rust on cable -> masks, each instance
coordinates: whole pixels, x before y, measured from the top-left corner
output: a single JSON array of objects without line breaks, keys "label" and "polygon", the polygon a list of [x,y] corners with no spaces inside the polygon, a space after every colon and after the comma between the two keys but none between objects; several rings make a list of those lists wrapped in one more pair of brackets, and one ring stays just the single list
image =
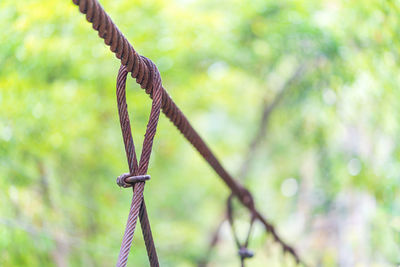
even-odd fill
[{"label": "rust on cable", "polygon": [[138,175],[136,176],[129,173],[124,173],[118,177],[116,181],[119,186],[125,188],[131,187],[138,182],[144,182],[148,180],[150,180],[150,175]]},{"label": "rust on cable", "polygon": [[[144,200],[143,195],[145,181],[150,179],[150,176],[146,174],[149,162],[159,117],[161,106],[161,80],[160,75],[155,65],[147,58],[142,57],[142,64],[147,66],[149,72],[145,75],[142,83],[144,88],[151,88],[153,95],[153,100],[149,119],[144,139],[139,164],[137,159],[134,142],[132,137],[131,128],[126,100],[126,88],[127,68],[122,64],[118,73],[116,90],[118,109],[122,134],[130,173],[121,175],[116,179],[119,186],[126,187],[133,186],[133,194],[132,201],[118,259],[117,266],[126,266],[139,214],[141,218],[141,225],[150,264],[153,267],[159,266],[158,258],[153,240]],[[140,63],[135,67],[140,69]]]},{"label": "rust on cable", "polygon": [[[73,0],[74,4],[78,5],[80,12],[86,14],[86,18],[111,50],[122,63],[117,80],[117,95],[121,126],[130,173],[134,176],[146,175],[151,151],[152,144],[156,129],[160,108],[164,113],[183,135],[196,149],[240,201],[266,229],[281,246],[284,251],[292,255],[299,264],[301,262],[294,248],[284,242],[276,232],[274,227],[255,207],[251,193],[235,180],[225,169],[204,141],[194,129],[182,112],[177,106],[162,85],[160,75],[154,63],[146,57],[139,55],[113,22],[97,0]],[[146,132],[143,148],[139,163],[137,161],[132,138],[125,96],[125,85],[127,73],[129,73],[153,100],[151,113]],[[159,265],[153,240],[145,204],[143,197],[144,181],[139,181],[133,184],[133,196],[132,203],[118,261],[117,266],[126,266],[138,215],[140,220],[151,267]]]},{"label": "rust on cable", "polygon": [[256,218],[255,214],[255,210],[250,210],[251,214],[251,217],[249,226],[246,237],[244,242],[241,242],[238,236],[234,222],[233,209],[233,198],[234,196],[232,194],[228,197],[227,202],[227,214],[228,222],[229,222],[234,240],[238,249],[238,254],[240,258],[241,264],[242,267],[246,266],[245,265],[245,260],[254,256],[254,254],[252,251],[248,249],[250,238],[253,228],[254,223]]}]

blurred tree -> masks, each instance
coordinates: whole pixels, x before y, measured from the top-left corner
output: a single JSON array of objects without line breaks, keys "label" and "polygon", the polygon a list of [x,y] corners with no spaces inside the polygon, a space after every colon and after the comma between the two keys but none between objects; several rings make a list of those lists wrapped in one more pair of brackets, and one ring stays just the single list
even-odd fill
[{"label": "blurred tree", "polygon": [[[306,72],[275,109],[269,121],[268,134],[261,143],[245,182],[255,193],[259,207],[276,225],[287,241],[295,245],[308,263],[326,266],[391,266],[399,263],[400,211],[400,185],[399,113],[399,24],[400,4],[396,1],[372,0],[368,2],[336,0],[316,1],[238,1],[141,0],[112,2],[104,0],[102,4],[138,51],[152,59],[159,67],[167,90],[232,173],[237,173],[249,142],[259,127],[261,105],[272,100],[281,86],[299,65],[309,62],[319,62]],[[30,0],[24,1],[2,0],[0,4],[0,174],[0,266],[108,266],[115,263],[132,194],[116,187],[114,178],[127,170],[116,107],[115,84],[118,63],[71,1]],[[192,266],[206,252],[208,236],[220,216],[228,191],[204,162],[167,121],[161,118],[149,172],[153,178],[146,188],[145,195],[162,266]],[[252,243],[257,255],[247,263],[251,266],[269,266],[294,265],[291,259],[284,256],[256,224]],[[134,118],[134,138],[140,140],[147,120],[150,101],[132,80],[128,85],[128,99]],[[213,266],[237,266],[238,260],[226,225],[222,225],[221,243],[210,261]],[[129,260],[129,266],[146,266],[147,260],[141,233],[137,231],[134,250]]]}]

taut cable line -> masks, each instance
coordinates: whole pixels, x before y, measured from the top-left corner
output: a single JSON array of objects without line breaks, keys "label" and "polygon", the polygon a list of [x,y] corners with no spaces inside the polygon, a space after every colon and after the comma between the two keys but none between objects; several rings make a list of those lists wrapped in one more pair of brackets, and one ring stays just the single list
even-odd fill
[{"label": "taut cable line", "polygon": [[[254,218],[264,225],[266,231],[270,233],[276,242],[280,244],[284,252],[288,253],[293,256],[297,263],[302,263],[294,248],[287,244],[277,233],[274,227],[255,207],[251,193],[239,183],[233,179],[203,140],[191,125],[180,109],[179,109],[162,85],[157,71],[157,75],[153,75],[157,67],[148,59],[138,54],[113,22],[109,16],[104,10],[97,0],[73,0],[74,4],[78,5],[81,12],[86,14],[86,18],[104,41],[106,45],[110,46],[110,50],[115,53],[117,58],[120,59],[121,63],[136,81],[146,92],[153,100],[155,97],[155,87],[152,85],[160,82],[157,90],[161,95],[161,110],[196,149],[214,170],[244,206],[253,214]],[[147,213],[143,207],[143,217],[147,217]],[[136,186],[145,183],[139,181]],[[141,205],[145,206],[144,202],[140,201]],[[117,266],[125,266],[124,264],[120,265]],[[145,175],[144,171],[141,175]],[[153,122],[149,121],[149,124]]]}]

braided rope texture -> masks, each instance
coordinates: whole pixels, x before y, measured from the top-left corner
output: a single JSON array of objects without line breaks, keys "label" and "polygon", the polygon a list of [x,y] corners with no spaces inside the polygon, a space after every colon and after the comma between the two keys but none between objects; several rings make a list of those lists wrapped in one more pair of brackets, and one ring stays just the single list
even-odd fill
[{"label": "braided rope texture", "polygon": [[[74,4],[78,5],[81,13],[86,14],[86,20],[92,23],[92,28],[98,31],[99,37],[103,38],[105,43],[121,62],[121,63],[141,87],[153,98],[154,88],[151,77],[155,78],[149,66],[155,65],[148,59],[139,55],[104,10],[97,0],[73,0]],[[277,233],[273,225],[267,221],[260,212],[255,209],[252,195],[240,184],[234,180],[221,164],[210,149],[199,135],[194,129],[182,112],[177,106],[162,85],[160,79],[160,92],[162,97],[161,104],[161,108],[163,112],[178,129],[183,135],[196,149],[214,170],[230,189],[233,194],[240,200],[242,204],[250,210],[258,221],[264,225],[266,231],[270,233],[276,242],[280,244],[284,252],[291,254],[298,263],[302,263],[294,248],[284,242]]]}]

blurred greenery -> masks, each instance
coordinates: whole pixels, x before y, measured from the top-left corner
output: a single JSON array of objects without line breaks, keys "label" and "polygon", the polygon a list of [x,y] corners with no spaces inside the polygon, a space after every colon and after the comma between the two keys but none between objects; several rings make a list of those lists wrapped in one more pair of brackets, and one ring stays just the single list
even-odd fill
[{"label": "blurred greenery", "polygon": [[[342,0],[300,1],[178,0],[172,1],[152,0],[108,1],[100,2],[138,52],[152,59],[159,67],[166,89],[232,174],[237,174],[250,142],[258,129],[263,104],[271,102],[298,67],[306,69],[287,90],[271,113],[266,134],[259,145],[245,182],[255,195],[257,206],[276,225],[279,232],[311,266],[392,266],[400,263],[400,177],[400,126],[399,56],[400,2],[391,0],[349,1]],[[0,266],[109,266],[115,264],[130,204],[131,192],[117,188],[114,178],[128,170],[117,115],[115,93],[115,80],[119,63],[71,1],[33,0],[19,1],[1,0],[0,8]],[[162,266],[193,266],[205,255],[212,231],[222,216],[228,191],[215,174],[163,115],[158,126],[149,172],[153,179],[146,185],[145,194],[155,240]],[[294,262],[263,231],[262,226],[257,224],[251,241],[256,256],[248,261],[248,266],[293,266]],[[132,79],[128,79],[128,102],[132,116],[135,143],[140,146],[152,102]],[[210,260],[210,266],[240,266],[228,225],[223,224],[220,242]],[[128,261],[128,266],[147,266],[147,258],[140,231],[136,231],[133,250]],[[237,221],[245,226],[248,215],[244,214]]]}]

